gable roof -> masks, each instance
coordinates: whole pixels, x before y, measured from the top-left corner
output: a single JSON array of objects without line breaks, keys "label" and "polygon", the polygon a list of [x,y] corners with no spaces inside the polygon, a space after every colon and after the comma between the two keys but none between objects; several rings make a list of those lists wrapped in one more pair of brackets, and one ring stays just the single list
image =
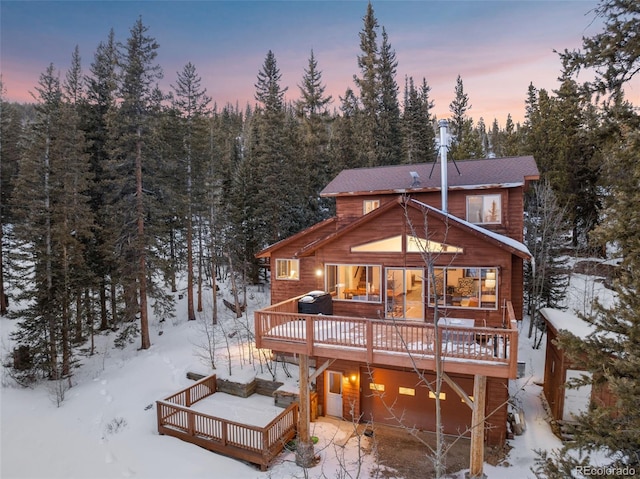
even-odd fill
[{"label": "gable roof", "polygon": [[[440,173],[440,162],[408,165],[399,165],[343,170],[322,190],[321,197],[379,193],[404,193],[426,191],[437,191],[441,190]],[[458,161],[447,164],[448,189],[485,189],[493,187],[515,187],[525,185],[528,181],[539,179],[539,172],[533,156],[522,156]],[[418,180],[414,182],[413,172],[418,173]],[[460,172],[456,171],[456,164]]]},{"label": "gable roof", "polygon": [[499,234],[475,224],[466,221],[419,201],[411,199],[410,202],[440,215],[447,218],[451,222],[456,223],[460,226],[476,235],[484,238],[504,248],[509,250],[514,254],[526,260],[532,259],[532,255],[526,245],[514,239],[504,235]]},{"label": "gable roof", "polygon": [[317,225],[302,231],[290,238],[281,241],[270,246],[256,255],[256,257],[269,257],[272,252],[289,243],[294,239],[299,239],[309,234],[309,242],[295,253],[294,257],[301,257],[310,256],[316,251],[357,228],[373,220],[393,208],[400,206],[406,202],[407,206],[424,210],[452,223],[476,236],[526,260],[530,259],[532,255],[524,244],[513,239],[468,222],[417,200],[399,197],[396,201],[389,202],[337,230],[333,230],[323,235],[318,230],[318,226],[330,224],[331,220],[327,220]]},{"label": "gable roof", "polygon": [[325,228],[337,222],[337,217],[332,217],[318,223],[295,234],[270,245],[262,250],[255,254],[255,258],[266,258],[271,256],[271,252],[289,244],[305,236],[310,236],[310,238],[323,237],[322,232]]},{"label": "gable roof", "polygon": [[295,256],[307,256],[313,253],[320,248],[336,239],[385,213],[385,212],[402,203],[402,198],[400,197],[395,201],[388,202],[368,213],[326,236],[322,238],[319,238],[303,247]]}]

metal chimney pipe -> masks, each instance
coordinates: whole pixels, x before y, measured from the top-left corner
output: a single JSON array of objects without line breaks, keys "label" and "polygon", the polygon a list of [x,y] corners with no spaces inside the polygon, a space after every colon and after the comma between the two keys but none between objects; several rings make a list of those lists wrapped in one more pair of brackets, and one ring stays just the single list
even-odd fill
[{"label": "metal chimney pipe", "polygon": [[448,189],[447,166],[447,162],[448,124],[448,120],[439,120],[440,143],[441,175],[441,185],[442,211],[447,213],[448,208]]}]

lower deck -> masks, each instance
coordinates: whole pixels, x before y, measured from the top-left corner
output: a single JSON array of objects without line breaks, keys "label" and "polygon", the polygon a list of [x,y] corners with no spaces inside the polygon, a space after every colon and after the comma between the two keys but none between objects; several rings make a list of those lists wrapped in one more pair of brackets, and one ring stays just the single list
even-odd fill
[{"label": "lower deck", "polygon": [[[169,435],[194,444],[214,452],[250,462],[259,465],[262,470],[266,470],[275,457],[281,453],[286,443],[295,437],[298,420],[298,404],[294,403],[283,410],[273,407],[256,411],[254,406],[250,412],[245,406],[245,411],[238,411],[237,407],[221,407],[212,401],[206,400],[216,393],[216,376],[212,375],[205,378],[163,400],[157,401],[157,416],[158,432],[162,435]],[[236,397],[233,404],[239,405]],[[263,425],[256,425],[264,422],[269,421]]]}]

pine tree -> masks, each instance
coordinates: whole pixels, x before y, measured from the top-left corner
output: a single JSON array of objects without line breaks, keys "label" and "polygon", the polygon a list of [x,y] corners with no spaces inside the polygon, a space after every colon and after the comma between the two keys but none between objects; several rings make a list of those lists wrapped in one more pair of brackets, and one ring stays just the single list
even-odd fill
[{"label": "pine tree", "polygon": [[434,126],[435,120],[431,113],[434,106],[433,102],[430,98],[430,92],[431,88],[428,85],[425,78],[423,78],[419,93],[420,107],[422,114],[422,123],[423,133],[421,136],[421,149],[424,153],[424,162],[431,162],[436,161],[437,155],[436,140],[435,142],[436,131]]},{"label": "pine tree", "polygon": [[10,272],[6,265],[8,259],[6,251],[4,226],[13,221],[13,217],[10,203],[13,195],[14,181],[17,173],[19,159],[21,154],[20,139],[22,132],[22,121],[15,105],[4,102],[5,92],[0,78],[0,315],[6,315],[8,306],[8,297],[5,290],[5,278]]},{"label": "pine tree", "polygon": [[[243,214],[246,200],[252,191],[235,191],[234,182],[237,171],[244,160],[245,146],[248,136],[245,130],[245,118],[251,118],[252,110],[248,105],[244,116],[238,108],[228,104],[219,112],[214,108],[211,120],[210,157],[203,175],[202,184],[204,188],[202,198],[203,206],[208,212],[208,231],[202,223],[198,233],[199,239],[208,237],[208,241],[202,240],[202,244],[206,244],[210,255],[208,259],[211,271],[212,301],[212,321],[215,325],[218,320],[216,279],[220,266],[227,254],[231,254],[234,258],[244,258],[244,231],[241,226],[246,218]],[[255,271],[249,271],[250,278],[259,278],[260,269],[256,266]],[[202,282],[202,274],[199,269],[198,283]],[[236,197],[240,204],[235,205]],[[202,258],[204,270],[204,258]]]},{"label": "pine tree", "polygon": [[573,246],[585,246],[590,232],[597,223],[599,212],[599,203],[597,191],[599,163],[598,148],[599,140],[593,133],[595,114],[587,99],[583,96],[576,82],[565,74],[561,78],[561,84],[554,97],[549,96],[546,90],[539,90],[535,99],[535,91],[530,86],[527,108],[526,128],[527,132],[526,149],[536,160],[542,178],[548,180],[560,203],[567,206],[568,218],[572,225]]},{"label": "pine tree", "polygon": [[531,320],[528,335],[532,336],[534,326],[538,318],[538,311],[544,307],[559,308],[563,302],[568,284],[568,268],[562,250],[566,247],[565,240],[568,228],[566,217],[566,209],[559,204],[547,180],[535,185],[526,198],[525,233],[525,243],[532,254],[534,261],[525,263],[525,292]]},{"label": "pine tree", "polygon": [[312,49],[309,60],[308,67],[304,72],[302,83],[299,87],[301,98],[296,104],[297,112],[301,122],[302,162],[306,166],[308,185],[307,197],[310,210],[308,226],[329,217],[331,209],[331,202],[325,198],[320,198],[319,193],[331,179],[329,149],[330,131],[331,123],[327,106],[332,101],[332,97],[323,95],[326,87],[322,84],[322,75]]},{"label": "pine tree", "polygon": [[255,99],[262,103],[264,110],[268,115],[272,114],[276,116],[280,115],[284,110],[284,95],[288,88],[282,88],[280,82],[282,76],[278,67],[274,53],[269,49],[262,68],[258,73],[257,83],[254,85],[256,89]]},{"label": "pine tree", "polygon": [[435,161],[437,154],[435,146],[435,133],[431,111],[433,104],[429,97],[430,89],[424,78],[419,89],[415,86],[413,78],[409,77],[405,80],[404,113],[402,118],[403,134],[403,162],[408,164],[419,163],[429,163]]},{"label": "pine tree", "polygon": [[207,136],[206,124],[202,121],[205,117],[210,99],[206,94],[206,89],[201,88],[201,79],[192,63],[188,63],[178,75],[176,84],[173,88],[175,93],[174,105],[177,109],[182,119],[182,140],[186,178],[186,235],[187,257],[187,312],[188,320],[195,320],[194,302],[193,225],[195,198],[193,192],[194,184],[194,163],[199,159],[204,160],[208,151],[197,147],[202,146],[202,142],[197,140]]},{"label": "pine tree", "polygon": [[238,259],[247,268],[248,276],[253,280],[259,281],[259,265],[254,256],[267,242],[262,237],[264,229],[261,223],[261,219],[257,211],[256,196],[262,186],[260,178],[254,165],[252,148],[254,144],[253,137],[257,135],[257,120],[253,115],[249,124],[250,131],[247,135],[247,147],[239,157],[234,167],[229,188],[228,201],[226,205],[226,211],[230,219],[230,231],[228,235],[228,240],[221,244],[223,255],[233,254],[234,259]]},{"label": "pine tree", "polygon": [[[94,238],[91,230],[96,221],[88,203],[91,175],[85,143],[86,133],[86,99],[79,48],[76,46],[72,54],[71,64],[65,75],[62,90],[65,108],[63,111],[69,115],[68,123],[69,135],[78,138],[78,142],[83,145],[82,155],[78,158],[72,154],[67,160],[70,169],[65,172],[67,182],[61,194],[69,195],[68,202],[74,205],[75,212],[66,214],[65,222],[75,240],[81,241],[81,246],[73,242],[63,242],[63,270],[66,276],[63,307],[65,322],[71,325],[72,321],[71,316],[73,308],[70,304],[75,304],[75,319],[73,340],[76,344],[82,342],[84,335],[84,325],[83,316],[91,317],[90,310],[83,311],[82,297],[88,295],[88,289],[94,282],[94,276],[89,265],[88,249]],[[86,324],[92,329],[93,325],[87,320]],[[90,308],[90,303],[84,305]]]},{"label": "pine tree", "polygon": [[527,131],[526,138],[526,149],[529,154],[533,155],[542,176],[548,179],[552,187],[555,191],[555,177],[557,174],[553,172],[554,167],[555,133],[559,128],[558,124],[560,120],[555,114],[554,107],[554,100],[545,89],[537,90],[530,84],[525,127]]},{"label": "pine tree", "polygon": [[[112,224],[117,220],[109,215],[107,208],[107,199],[110,186],[108,165],[109,153],[107,145],[108,139],[108,119],[115,107],[118,83],[118,53],[113,30],[110,30],[107,41],[99,44],[94,55],[94,60],[90,67],[90,74],[85,79],[86,85],[86,108],[83,122],[85,134],[88,141],[87,151],[89,155],[92,180],[89,191],[91,199],[90,203],[96,223],[92,240],[88,246],[87,254],[91,270],[97,279],[96,287],[100,300],[100,330],[106,330],[109,326],[109,314],[107,308],[107,294],[108,282],[111,281],[111,291],[114,292],[118,276],[114,257],[116,229]],[[117,318],[115,295],[111,294],[111,316],[113,323]]]},{"label": "pine tree", "polygon": [[449,123],[450,125],[453,145],[461,143],[464,137],[464,126],[467,119],[467,113],[471,108],[468,94],[464,92],[464,87],[462,79],[460,75],[457,76],[454,92],[454,98],[450,104],[449,109],[452,115]]},{"label": "pine tree", "polygon": [[640,72],[640,38],[637,33],[640,28],[640,6],[634,0],[601,0],[594,14],[604,20],[604,30],[592,37],[583,37],[583,51],[565,51],[561,56],[569,74],[577,74],[583,69],[594,69],[596,73],[596,79],[586,85],[589,89],[600,94],[610,93],[613,97],[617,101],[624,85]]},{"label": "pine tree", "polygon": [[269,50],[258,76],[255,98],[262,103],[262,108],[252,117],[253,129],[250,150],[250,160],[255,170],[255,177],[261,184],[254,197],[257,220],[261,226],[259,233],[267,245],[286,237],[286,233],[282,230],[286,196],[292,189],[283,187],[284,179],[295,173],[285,155],[285,114],[283,98],[286,90],[280,86],[281,75],[273,52]]},{"label": "pine tree", "polygon": [[[484,157],[488,156],[490,149],[489,137],[487,131],[483,116],[482,118],[481,116],[476,127],[476,128],[480,142],[482,151]],[[508,120],[510,120],[510,114]]]},{"label": "pine tree", "polygon": [[464,120],[462,127],[461,134],[462,140],[458,143],[452,143],[450,150],[450,154],[453,160],[473,159],[484,158],[486,154],[483,147],[483,143],[480,131],[476,128],[474,128],[473,121],[470,117]]},{"label": "pine tree", "polygon": [[81,59],[78,46],[76,46],[72,55],[72,61],[70,69],[66,72],[65,79],[63,86],[63,93],[65,96],[66,101],[72,105],[77,106],[83,101],[84,91],[83,78],[81,64]]},{"label": "pine tree", "polygon": [[640,144],[640,116],[624,101],[620,90],[625,82],[636,74],[640,53],[637,33],[640,14],[637,3],[624,0],[604,0],[595,12],[606,17],[605,32],[584,40],[585,52],[565,53],[565,64],[575,69],[588,66],[596,66],[598,74],[595,84],[600,93],[610,93],[613,101],[605,105],[601,132],[603,137],[603,176],[607,190],[603,222],[596,227],[593,236],[603,245],[614,246],[621,261],[613,284],[617,297],[612,306],[596,303],[595,313],[583,318],[593,326],[594,332],[584,339],[579,339],[569,333],[559,336],[559,343],[575,366],[588,371],[589,375],[571,383],[569,387],[591,384],[596,391],[608,390],[612,397],[611,404],[592,401],[588,410],[579,415],[572,442],[565,444],[561,450],[550,453],[540,451],[535,471],[539,477],[559,478],[573,477],[577,465],[590,465],[592,455],[597,455],[599,465],[610,469],[609,477],[623,477],[628,470],[640,471],[640,410],[636,402],[640,394],[640,295],[640,278],[637,273],[640,263],[640,237],[638,233],[640,192],[638,188]]},{"label": "pine tree", "polygon": [[30,350],[33,368],[52,380],[70,376],[72,363],[71,328],[71,296],[76,290],[85,270],[84,245],[90,234],[91,217],[86,194],[88,187],[88,162],[84,152],[84,136],[79,128],[79,117],[74,106],[64,102],[60,82],[54,67],[50,65],[40,78],[38,92],[37,116],[28,133],[26,146],[20,162],[20,172],[16,183],[15,198],[16,209],[19,215],[15,231],[22,245],[24,271],[22,277],[19,299],[25,301],[26,307],[19,312],[21,321],[14,337],[18,344]]},{"label": "pine tree", "polygon": [[239,259],[248,270],[252,281],[258,281],[259,264],[254,255],[261,248],[299,231],[301,225],[305,225],[304,210],[306,199],[300,196],[306,189],[299,190],[291,185],[299,182],[304,185],[306,173],[299,158],[298,130],[297,125],[288,123],[295,114],[284,106],[284,94],[287,89],[280,86],[281,75],[273,52],[269,51],[258,75],[255,98],[261,103],[250,119],[247,145],[238,173],[243,175],[234,182],[234,187],[250,188],[251,195],[247,197],[247,191],[235,191],[232,196],[246,207],[241,211],[235,204],[234,227],[238,238],[244,238],[237,244],[245,244],[246,248]]},{"label": "pine tree", "polygon": [[575,388],[589,383],[595,391],[608,390],[612,398],[610,404],[592,401],[588,410],[578,415],[572,442],[565,444],[561,450],[550,453],[540,451],[535,470],[538,477],[558,478],[575,477],[576,466],[593,464],[592,456],[596,454],[599,466],[613,468],[608,477],[624,477],[623,468],[640,471],[640,410],[637,403],[640,392],[640,320],[637,313],[640,309],[640,281],[637,271],[640,266],[640,237],[638,233],[640,192],[637,179],[640,174],[640,167],[637,159],[640,152],[640,117],[623,106],[625,118],[614,118],[615,124],[606,151],[605,173],[610,187],[606,210],[606,221],[596,229],[596,235],[601,242],[615,246],[622,260],[613,286],[618,298],[611,307],[597,303],[595,314],[582,318],[594,326],[594,332],[584,339],[580,339],[569,333],[559,336],[559,343],[577,369],[583,369],[590,374],[567,385]]},{"label": "pine tree", "polygon": [[519,134],[513,121],[510,113],[509,112],[506,122],[505,126],[503,143],[505,156],[516,156],[521,154],[520,142],[519,138]]},{"label": "pine tree", "polygon": [[496,157],[501,157],[505,156],[502,141],[502,133],[500,130],[497,119],[494,118],[489,135],[489,147],[488,152]]},{"label": "pine tree", "polygon": [[352,89],[348,88],[345,93],[344,97],[340,97],[341,104],[340,109],[341,114],[334,120],[332,129],[333,137],[330,148],[331,153],[330,158],[330,176],[335,176],[343,169],[364,167],[368,165],[369,158],[364,147],[363,131],[360,127],[363,114],[359,108],[358,104],[358,100]]},{"label": "pine tree", "polygon": [[372,5],[368,3],[366,16],[363,19],[364,23],[363,30],[359,33],[361,54],[357,58],[357,64],[361,71],[361,77],[354,76],[354,83],[359,87],[362,110],[359,126],[362,132],[362,142],[361,146],[367,158],[367,166],[378,166],[377,142],[378,118],[380,99],[379,78],[378,74],[379,56],[377,41],[377,33],[378,23],[375,17]]},{"label": "pine tree", "polygon": [[[23,311],[23,318],[14,337],[19,345],[27,347],[31,352],[33,366],[42,371],[51,379],[60,378],[59,357],[60,351],[58,315],[60,311],[55,303],[53,254],[51,164],[52,148],[51,144],[57,133],[61,94],[59,79],[52,63],[41,76],[37,89],[39,102],[36,107],[38,116],[31,132],[24,156],[21,160],[16,192],[20,192],[15,199],[22,220],[16,228],[17,237],[25,243],[26,261],[30,261],[32,268],[25,273],[32,275],[32,281],[36,284],[30,291],[26,284],[22,286],[22,293],[17,297],[22,300],[30,300],[31,307]],[[39,240],[28,243],[28,238],[35,238]],[[24,198],[23,193],[29,191],[29,198]]]},{"label": "pine tree", "polygon": [[144,140],[150,139],[150,133],[147,127],[150,122],[157,93],[156,82],[162,78],[162,72],[159,65],[154,64],[157,53],[158,45],[152,37],[147,36],[148,29],[139,18],[130,31],[130,35],[124,49],[122,79],[119,90],[122,102],[110,124],[110,131],[112,148],[113,176],[116,181],[114,192],[116,196],[115,210],[113,217],[121,220],[119,242],[116,246],[120,253],[125,304],[127,309],[126,316],[131,320],[136,313],[140,313],[141,349],[148,349],[150,345],[147,299],[147,257],[148,239],[145,234],[145,219],[148,212],[148,202],[152,200],[145,193],[143,186],[143,164],[149,152]]},{"label": "pine tree", "polygon": [[327,106],[333,101],[331,96],[325,96],[326,87],[322,82],[322,73],[318,68],[318,63],[315,57],[313,49],[310,54],[308,65],[304,72],[302,83],[299,87],[301,98],[297,103],[297,107],[302,115],[309,118],[318,116],[322,117],[328,115]]},{"label": "pine tree", "polygon": [[378,141],[377,152],[377,165],[385,165],[400,164],[402,157],[402,135],[398,97],[399,90],[396,81],[397,62],[395,52],[391,48],[385,28],[382,27],[382,42],[380,50],[378,70],[380,95],[380,104],[378,116],[378,127],[376,136]]},{"label": "pine tree", "polygon": [[599,178],[600,161],[596,154],[598,141],[593,135],[594,129],[588,128],[594,114],[592,107],[582,95],[576,82],[564,74],[561,78],[561,85],[557,91],[556,114],[560,121],[556,145],[560,146],[557,152],[556,161],[561,171],[556,186],[556,191],[562,201],[568,202],[569,218],[572,224],[573,245],[586,244],[590,232],[598,222],[600,205],[597,190]]}]

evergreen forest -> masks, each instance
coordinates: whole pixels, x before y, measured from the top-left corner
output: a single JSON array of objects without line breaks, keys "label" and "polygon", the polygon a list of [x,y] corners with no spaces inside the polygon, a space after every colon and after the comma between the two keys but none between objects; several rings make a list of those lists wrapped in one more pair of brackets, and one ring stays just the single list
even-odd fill
[{"label": "evergreen forest", "polygon": [[[95,334],[115,334],[119,343],[139,341],[142,349],[150,348],[149,318],[170,319],[176,311],[170,294],[185,280],[189,318],[193,320],[224,269],[246,285],[268,281],[266,269],[254,256],[261,249],[334,215],[333,202],[318,193],[342,169],[436,161],[436,125],[428,78],[397,78],[397,60],[390,38],[369,4],[363,17],[358,56],[354,60],[354,85],[337,98],[326,95],[321,62],[311,50],[298,84],[297,101],[286,101],[277,59],[271,50],[256,70],[254,105],[212,104],[195,65],[187,62],[165,92],[157,86],[164,73],[157,61],[159,46],[141,17],[133,22],[128,38],[118,39],[111,31],[85,64],[77,47],[67,68],[51,65],[39,76],[32,105],[1,101],[1,212],[0,311],[19,321],[13,360],[27,381],[36,378],[61,379],[72,376],[80,347],[86,348]],[[554,260],[562,248],[603,257],[613,246],[622,263],[614,287],[621,297],[617,311],[601,310],[589,320],[603,333],[614,331],[619,341],[593,339],[593,344],[567,344],[599,373],[593,378],[613,385],[621,398],[640,396],[640,305],[638,297],[640,258],[640,119],[638,108],[625,100],[624,87],[640,69],[640,6],[632,0],[602,0],[596,12],[605,22],[603,33],[583,40],[583,50],[558,52],[558,88],[549,92],[532,84],[522,94],[527,113],[522,124],[506,119],[471,118],[471,102],[460,75],[452,85],[449,122],[451,130],[450,158],[457,159],[534,155],[545,189],[529,197],[528,232],[540,226],[546,213],[553,215],[554,240],[539,249],[540,233],[527,236],[528,247],[547,258],[535,267],[550,265],[547,284],[528,290],[547,306],[556,304],[560,269]],[[622,432],[604,445],[626,444],[621,460],[638,464],[640,413],[636,404],[628,422],[603,413],[584,421],[588,440],[578,446],[603,445],[593,438],[605,428]],[[567,457],[543,457],[537,474],[560,477],[568,470],[556,465]],[[592,81],[580,83],[578,74],[585,69],[596,73]],[[9,303],[22,304],[19,314]]]}]

